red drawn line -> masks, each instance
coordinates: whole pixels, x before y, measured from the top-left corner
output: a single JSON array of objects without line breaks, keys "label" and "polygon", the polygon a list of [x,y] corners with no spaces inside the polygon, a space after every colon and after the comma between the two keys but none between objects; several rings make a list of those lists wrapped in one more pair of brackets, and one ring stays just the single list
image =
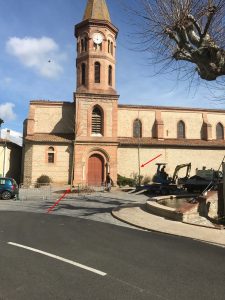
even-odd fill
[{"label": "red drawn line", "polygon": [[147,162],[146,163],[141,165],[142,169],[144,167],[151,162],[155,160],[161,156],[163,155],[161,154],[152,159]]},{"label": "red drawn line", "polygon": [[48,209],[47,213],[50,213],[55,207],[56,206],[58,205],[60,201],[64,199],[67,194],[71,192],[70,188],[69,190],[68,188],[61,198],[56,201],[53,206]]}]

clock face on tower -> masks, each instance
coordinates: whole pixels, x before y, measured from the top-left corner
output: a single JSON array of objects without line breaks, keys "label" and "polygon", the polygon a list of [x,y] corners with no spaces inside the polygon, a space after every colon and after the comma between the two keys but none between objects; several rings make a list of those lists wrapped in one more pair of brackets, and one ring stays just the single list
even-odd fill
[{"label": "clock face on tower", "polygon": [[94,33],[93,36],[93,40],[96,45],[97,43],[97,45],[102,43],[103,39],[103,37],[101,33]]}]

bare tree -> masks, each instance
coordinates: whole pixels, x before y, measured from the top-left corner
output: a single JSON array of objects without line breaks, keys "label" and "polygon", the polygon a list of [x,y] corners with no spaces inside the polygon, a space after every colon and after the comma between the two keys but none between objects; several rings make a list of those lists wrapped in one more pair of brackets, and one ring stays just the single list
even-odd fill
[{"label": "bare tree", "polygon": [[133,16],[133,22],[138,28],[139,45],[143,51],[150,51],[153,62],[165,63],[170,62],[175,63],[176,67],[183,67],[185,62],[190,66],[194,63],[195,69],[201,78],[208,81],[216,80],[219,77],[225,75],[225,28],[224,24],[225,12],[225,0],[136,0],[130,5],[129,10]]}]

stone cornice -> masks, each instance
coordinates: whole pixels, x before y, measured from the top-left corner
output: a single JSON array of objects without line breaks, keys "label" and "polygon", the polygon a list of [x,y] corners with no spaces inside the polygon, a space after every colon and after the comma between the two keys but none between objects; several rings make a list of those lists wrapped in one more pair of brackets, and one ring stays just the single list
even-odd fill
[{"label": "stone cornice", "polygon": [[85,20],[76,25],[75,26],[75,31],[74,33],[76,38],[78,37],[78,33],[79,29],[80,29],[86,26],[91,27],[95,26],[98,27],[100,26],[105,27],[111,29],[115,34],[116,36],[116,38],[119,31],[117,27],[112,24],[111,22],[103,20],[99,20],[89,19],[90,20]]},{"label": "stone cornice", "polygon": [[40,105],[51,106],[55,105],[53,106],[68,105],[73,105],[73,102],[63,101],[47,100],[31,100],[30,103],[32,105]]},{"label": "stone cornice", "polygon": [[84,54],[79,54],[79,58],[78,56],[76,60],[78,64],[79,63],[83,61],[86,61],[88,59],[92,59],[90,58],[97,59],[105,59],[109,61],[113,64],[116,64],[116,60],[108,55],[109,54],[104,54],[100,55],[99,53],[94,54],[90,54],[90,52],[88,52]]},{"label": "stone cornice", "polygon": [[182,107],[158,106],[140,105],[139,105],[120,104],[118,106],[119,109],[142,110],[160,110],[161,112],[166,111],[178,111],[195,112],[199,112],[203,113],[205,112],[214,113],[216,112],[225,114],[225,110],[214,109],[202,108],[198,108]]},{"label": "stone cornice", "polygon": [[74,98],[77,99],[75,98],[80,98],[81,100],[81,98],[86,100],[87,98],[92,100],[96,100],[100,99],[103,100],[101,99],[110,100],[108,99],[118,101],[119,95],[107,94],[84,93],[74,93]]}]

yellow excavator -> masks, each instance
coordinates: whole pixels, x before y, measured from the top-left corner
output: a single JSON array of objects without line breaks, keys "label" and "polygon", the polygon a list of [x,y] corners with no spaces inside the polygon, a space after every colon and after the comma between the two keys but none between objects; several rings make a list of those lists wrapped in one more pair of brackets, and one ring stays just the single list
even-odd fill
[{"label": "yellow excavator", "polygon": [[[172,177],[169,177],[167,173],[165,172],[166,164],[167,163],[157,163],[157,169],[156,173],[153,177],[153,182],[167,185],[170,184],[174,184],[181,185],[185,183],[186,181],[190,176],[191,167],[191,163],[185,164],[181,164],[176,166]],[[184,168],[187,168],[185,177],[180,178],[178,175],[180,170]]]}]

